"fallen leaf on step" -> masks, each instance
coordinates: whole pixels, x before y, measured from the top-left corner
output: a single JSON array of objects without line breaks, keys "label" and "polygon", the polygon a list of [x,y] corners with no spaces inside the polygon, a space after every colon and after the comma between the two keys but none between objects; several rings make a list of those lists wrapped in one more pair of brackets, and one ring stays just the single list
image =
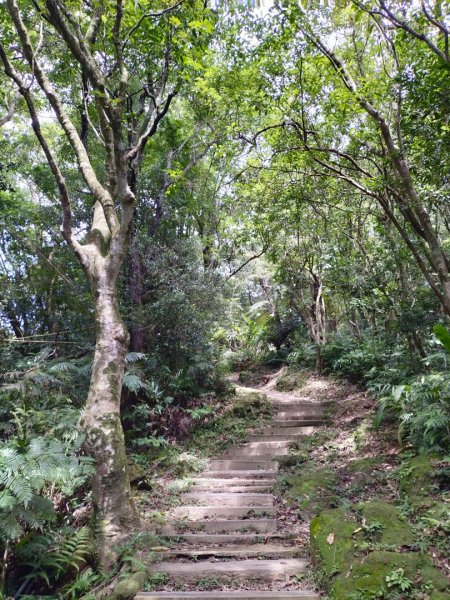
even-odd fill
[{"label": "fallen leaf on step", "polygon": [[334,533],[330,533],[327,537],[327,539],[326,540],[329,545],[333,544],[334,540]]}]

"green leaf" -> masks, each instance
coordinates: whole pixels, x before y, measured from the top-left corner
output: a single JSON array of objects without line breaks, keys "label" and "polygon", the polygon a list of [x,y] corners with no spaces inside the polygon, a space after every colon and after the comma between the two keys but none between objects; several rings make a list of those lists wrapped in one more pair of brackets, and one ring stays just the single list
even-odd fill
[{"label": "green leaf", "polygon": [[444,347],[450,355],[450,333],[446,327],[441,324],[436,324],[433,328],[434,333],[439,341]]}]

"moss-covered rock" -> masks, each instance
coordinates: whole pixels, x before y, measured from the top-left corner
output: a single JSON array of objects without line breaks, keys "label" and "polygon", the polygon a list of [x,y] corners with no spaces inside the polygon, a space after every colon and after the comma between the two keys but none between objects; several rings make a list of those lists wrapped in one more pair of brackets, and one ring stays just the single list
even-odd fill
[{"label": "moss-covered rock", "polygon": [[354,551],[354,544],[353,533],[358,525],[354,521],[350,519],[345,510],[341,509],[331,509],[324,511],[312,520],[310,527],[310,532],[311,550],[313,559],[317,566],[325,581],[330,578],[335,574],[345,572],[353,557]]},{"label": "moss-covered rock", "polygon": [[[296,452],[292,452],[288,455],[279,457],[277,459],[282,469],[297,467],[304,464],[309,460],[309,456],[307,452],[298,451]],[[284,483],[287,483],[286,479]],[[290,483],[287,484],[290,485]]]},{"label": "moss-covered rock", "polygon": [[268,416],[272,413],[272,407],[265,394],[254,390],[249,391],[244,388],[237,387],[236,390],[237,398],[233,405],[232,412],[235,416],[242,418],[246,418],[253,415],[261,417],[265,415]]},{"label": "moss-covered rock", "polygon": [[153,486],[152,482],[145,470],[134,462],[128,459],[127,464],[129,480],[131,485],[140,489],[147,490],[151,490]]},{"label": "moss-covered rock", "polygon": [[109,596],[108,600],[131,600],[138,592],[142,590],[149,577],[148,571],[142,570],[131,575],[117,584],[113,592]]},{"label": "moss-covered rock", "polygon": [[433,473],[437,464],[440,460],[435,457],[427,455],[420,455],[408,460],[403,463],[398,471],[400,492],[403,497],[407,496],[410,501],[414,503],[425,496],[429,496],[433,488]]},{"label": "moss-covered rock", "polygon": [[381,551],[375,551],[358,562],[354,562],[346,573],[340,574],[335,580],[332,586],[332,595],[335,600],[347,600],[358,593],[363,593],[370,597],[386,585],[386,577],[395,570],[400,568],[404,570],[404,576],[414,581],[419,575],[424,583],[430,583],[436,591],[445,591],[448,586],[448,581],[432,564],[428,557],[419,553],[400,553]]},{"label": "moss-covered rock", "polygon": [[336,477],[334,473],[328,469],[321,469],[313,471],[305,471],[298,475],[293,475],[285,477],[285,482],[290,488],[290,496],[294,498],[298,503],[299,510],[307,516],[312,516],[325,509],[333,506],[335,499],[333,492],[333,487],[335,483]]},{"label": "moss-covered rock", "polygon": [[302,388],[306,383],[308,376],[306,372],[291,368],[288,368],[278,377],[275,386],[278,391],[288,392]]},{"label": "moss-covered rock", "polygon": [[430,596],[430,600],[450,600],[450,593],[442,592],[433,592]]},{"label": "moss-covered rock", "polygon": [[414,544],[414,538],[411,527],[397,507],[380,500],[372,500],[361,505],[361,513],[367,524],[374,523],[379,523],[382,527],[381,531],[373,538],[383,544],[397,546],[409,546]]},{"label": "moss-covered rock", "polygon": [[249,371],[241,371],[239,374],[238,378],[239,382],[245,385],[247,385],[251,384],[253,377],[252,378],[252,373]]}]

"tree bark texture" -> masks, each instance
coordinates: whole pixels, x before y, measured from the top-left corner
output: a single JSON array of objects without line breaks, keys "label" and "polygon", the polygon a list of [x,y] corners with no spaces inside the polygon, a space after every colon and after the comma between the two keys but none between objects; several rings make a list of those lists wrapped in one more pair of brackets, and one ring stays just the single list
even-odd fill
[{"label": "tree bark texture", "polygon": [[102,564],[107,565],[115,551],[115,545],[126,536],[138,523],[138,516],[132,499],[128,477],[124,438],[120,417],[120,401],[126,354],[130,337],[119,313],[115,279],[105,265],[92,276],[92,290],[95,302],[96,338],[96,345],[88,397],[79,425],[80,430],[85,434],[85,450],[95,459],[96,469],[92,483],[97,525],[102,537],[100,549]]}]

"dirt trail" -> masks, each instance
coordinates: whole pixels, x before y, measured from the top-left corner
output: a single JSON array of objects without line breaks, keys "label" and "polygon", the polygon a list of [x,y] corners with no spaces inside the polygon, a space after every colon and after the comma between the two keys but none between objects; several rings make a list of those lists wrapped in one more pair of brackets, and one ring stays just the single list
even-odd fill
[{"label": "dirt trail", "polygon": [[251,392],[264,393],[274,408],[273,419],[261,433],[249,435],[245,444],[230,448],[222,455],[209,461],[207,468],[194,479],[188,492],[182,494],[183,505],[172,510],[161,533],[173,539],[173,545],[164,560],[152,565],[152,572],[161,574],[161,591],[138,593],[136,600],[177,599],[198,599],[233,598],[240,599],[261,598],[303,600],[318,600],[320,596],[304,582],[304,574],[308,567],[307,552],[304,541],[306,524],[296,517],[290,519],[277,501],[274,491],[280,459],[288,454],[291,443],[327,424],[324,414],[324,407],[332,392],[326,381],[311,379],[300,393],[277,391],[271,379],[261,388],[237,387],[238,395]]}]

